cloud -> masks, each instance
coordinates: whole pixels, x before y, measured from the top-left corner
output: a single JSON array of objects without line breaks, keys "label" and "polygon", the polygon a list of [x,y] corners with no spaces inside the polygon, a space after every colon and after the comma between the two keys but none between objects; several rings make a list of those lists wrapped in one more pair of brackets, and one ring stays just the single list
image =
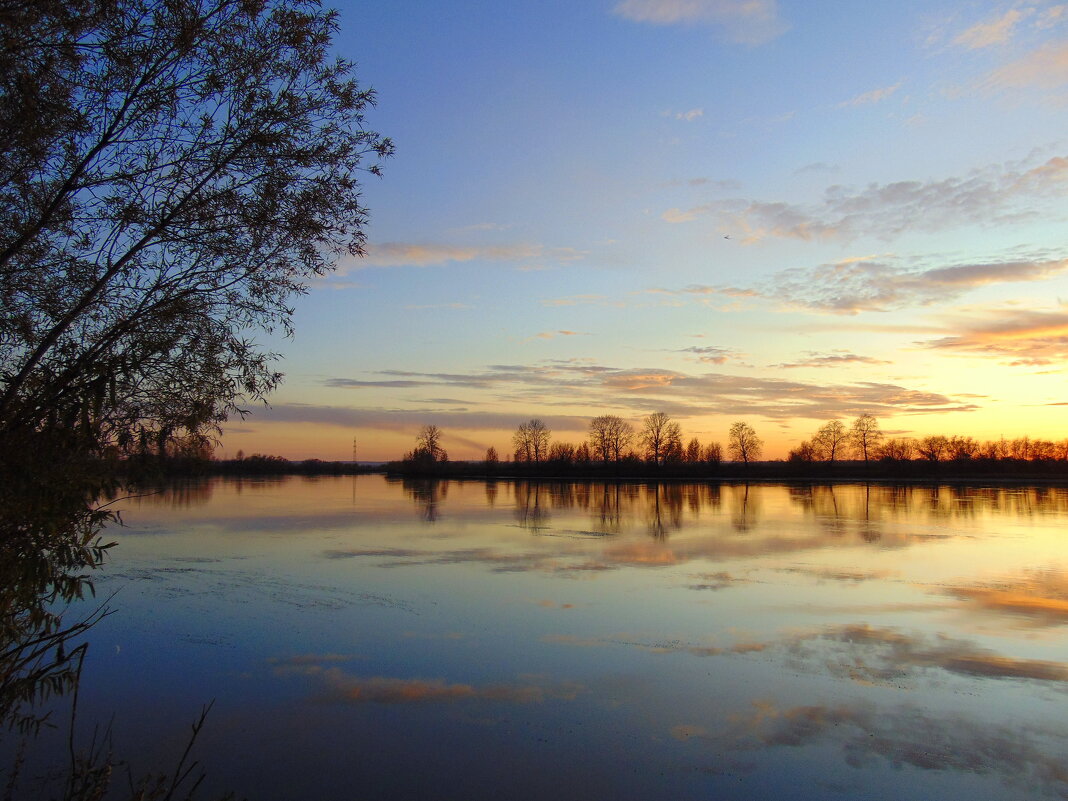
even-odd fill
[{"label": "cloud", "polygon": [[[362,390],[380,385],[395,389],[432,387],[436,395],[447,396],[441,389],[456,388],[485,390],[482,402],[517,404],[533,408],[585,405],[640,417],[654,408],[680,418],[715,414],[757,416],[779,420],[801,417],[817,419],[852,416],[866,411],[878,416],[975,410],[976,404],[952,396],[880,382],[824,383],[712,373],[688,373],[656,367],[618,368],[602,364],[550,361],[529,365],[492,365],[480,371],[456,373],[430,373],[391,370],[380,371],[371,379],[327,378],[328,386]],[[364,408],[302,404],[279,404],[256,414],[256,418],[282,422],[304,422],[353,427],[376,427],[392,430],[411,430],[430,421],[446,428],[510,430],[517,424],[517,415],[499,412],[469,412],[446,409]],[[588,417],[541,414],[550,428],[575,431],[587,428]]]},{"label": "cloud", "polygon": [[759,44],[772,40],[786,31],[789,27],[780,17],[776,0],[622,0],[613,8],[613,13],[631,21],[665,26],[670,25],[712,25],[721,28],[732,41],[748,44]]},{"label": "cloud", "polygon": [[996,308],[980,312],[977,319],[969,320],[962,325],[964,330],[955,335],[917,343],[923,348],[998,358],[1018,366],[1036,366],[1062,361],[1068,354],[1068,312],[1007,308]]},{"label": "cloud", "polygon": [[[1068,776],[1063,767],[1060,745],[1064,732],[1043,730],[1035,725],[1015,727],[944,712],[933,713],[910,705],[879,707],[869,702],[781,707],[769,700],[752,701],[749,710],[706,725],[683,723],[673,726],[670,734],[691,749],[708,748],[709,770],[746,774],[754,769],[753,759],[741,759],[731,754],[759,752],[772,748],[808,748],[820,754],[837,751],[843,763],[842,769],[869,769],[874,758],[899,771],[904,765],[913,770],[958,774],[971,785],[977,777],[992,777],[1014,790],[1009,797],[1031,797],[1037,793],[1063,797],[1068,789]],[[857,771],[857,780],[871,775]],[[835,775],[845,776],[849,774],[834,770]]]},{"label": "cloud", "polygon": [[558,330],[554,331],[550,331],[540,332],[530,337],[525,341],[529,341],[535,339],[553,339],[561,336],[565,337],[576,336],[590,336],[590,334],[585,332],[580,332],[568,330]]},{"label": "cloud", "polygon": [[589,294],[581,294],[552,299],[544,299],[540,301],[542,305],[556,307],[563,306],[586,305],[619,305],[614,302],[609,301],[608,297],[604,295],[591,293]]},{"label": "cloud", "polygon": [[679,112],[674,115],[675,119],[690,122],[702,116],[704,112],[702,108],[695,108],[685,112]]},{"label": "cloud", "polygon": [[424,267],[480,261],[512,263],[521,262],[549,263],[570,262],[583,258],[586,253],[572,248],[548,248],[539,244],[517,244],[497,246],[462,246],[432,243],[424,244],[391,242],[369,245],[363,258],[345,258],[339,262],[334,274],[343,276],[352,271],[374,267]]},{"label": "cloud", "polygon": [[299,674],[314,678],[320,687],[315,700],[351,704],[421,704],[469,701],[484,701],[517,704],[541,703],[550,700],[573,700],[583,689],[580,685],[572,683],[547,684],[529,676],[527,681],[484,685],[461,683],[451,683],[439,678],[405,678],[374,676],[367,677],[350,674],[337,667],[310,662],[299,666],[286,666],[284,670],[275,670],[281,675]]},{"label": "cloud", "polygon": [[817,633],[801,635],[784,644],[788,652],[820,671],[825,670],[838,677],[867,681],[898,681],[907,675],[930,670],[937,670],[970,678],[1009,679],[1059,683],[1068,682],[1068,665],[1062,662],[1008,657],[968,642],[943,635],[931,636],[904,633],[897,629],[873,627],[863,623],[828,628]]},{"label": "cloud", "polygon": [[1047,569],[1030,571],[977,585],[952,586],[941,588],[938,592],[960,600],[966,612],[997,615],[1000,627],[1009,622],[1020,628],[1042,628],[1068,626],[1068,573],[1060,569]]},{"label": "cloud", "polygon": [[[822,201],[806,206],[783,202],[733,198],[715,201],[688,208],[670,208],[661,214],[663,221],[681,225],[707,216],[714,219],[721,230],[739,234],[738,238],[747,244],[766,238],[796,239],[801,241],[836,240],[848,241],[863,236],[891,239],[908,231],[938,231],[964,225],[1012,224],[1036,218],[1044,200],[1062,200],[1068,178],[1068,157],[1057,156],[1037,165],[1025,162],[991,165],[964,176],[928,181],[907,180],[884,184],[871,184],[861,190],[837,185],[826,188]],[[1065,73],[1068,77],[1068,44],[1063,53]]]},{"label": "cloud", "polygon": [[1034,13],[1034,8],[1014,8],[997,18],[976,24],[962,32],[954,39],[954,44],[970,49],[978,49],[1006,43],[1011,39],[1017,24]]},{"label": "cloud", "polygon": [[794,362],[775,365],[777,367],[786,369],[812,367],[819,368],[843,366],[860,364],[883,365],[892,363],[887,361],[845,352],[836,352],[828,354],[822,354],[810,352],[808,357]]},{"label": "cloud", "polygon": [[1041,281],[1068,271],[1068,259],[1037,259],[955,265],[918,270],[905,269],[887,261],[848,260],[812,268],[789,269],[774,275],[762,290],[762,294],[793,306],[840,314],[854,314],[864,311],[888,311],[918,305],[928,305],[950,301],[975,288],[994,284]]},{"label": "cloud", "polygon": [[877,103],[890,97],[901,87],[901,81],[891,86],[874,89],[856,96],[850,100],[840,103],[838,107],[853,107],[857,106]]},{"label": "cloud", "polygon": [[1068,40],[1050,43],[992,72],[981,85],[989,90],[1007,90],[1032,88],[1055,89],[1068,85]]},{"label": "cloud", "polygon": [[695,354],[699,362],[712,364],[722,364],[735,357],[738,353],[732,349],[715,346],[691,346],[675,352]]},{"label": "cloud", "polygon": [[794,171],[794,175],[801,175],[809,173],[815,173],[838,172],[840,169],[839,165],[820,161],[822,162],[813,162],[802,166]]}]

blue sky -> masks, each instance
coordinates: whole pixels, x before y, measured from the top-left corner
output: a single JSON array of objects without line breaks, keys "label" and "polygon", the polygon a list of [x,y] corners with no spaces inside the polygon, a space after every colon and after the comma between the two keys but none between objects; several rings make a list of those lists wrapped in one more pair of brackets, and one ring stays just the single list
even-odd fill
[{"label": "blue sky", "polygon": [[398,149],[381,179],[368,175],[363,193],[371,214],[367,257],[343,262],[296,303],[295,338],[265,343],[282,355],[287,381],[265,408],[227,427],[224,449],[348,459],[355,436],[361,459],[394,458],[410,446],[421,423],[441,425],[454,458],[478,458],[490,444],[507,452],[513,427],[534,415],[546,420],[559,438],[579,441],[591,416],[612,412],[633,420],[660,409],[680,419],[685,435],[723,442],[731,421],[745,418],[766,439],[768,457],[779,457],[828,419],[874,413],[888,432],[1065,438],[1062,360],[1068,351],[1068,201],[1068,5],[1049,2],[843,3],[760,0],[612,0],[570,3],[412,2],[341,3],[337,51],[357,62],[359,78],[379,93],[367,125],[393,138]]}]

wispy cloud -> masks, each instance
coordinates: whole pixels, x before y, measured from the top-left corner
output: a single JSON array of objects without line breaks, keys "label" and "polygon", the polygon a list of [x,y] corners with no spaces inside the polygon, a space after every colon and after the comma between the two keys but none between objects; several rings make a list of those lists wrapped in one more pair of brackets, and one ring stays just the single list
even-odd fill
[{"label": "wispy cloud", "polygon": [[733,349],[714,346],[692,346],[675,351],[677,352],[691,354],[695,356],[697,361],[709,364],[724,364],[729,360],[737,356],[737,352]]},{"label": "wispy cloud", "polygon": [[806,357],[793,362],[775,365],[776,367],[788,369],[797,368],[822,368],[846,366],[854,366],[859,364],[878,365],[890,364],[890,362],[847,352],[841,351],[827,354],[823,354],[812,352]]},{"label": "wispy cloud", "polygon": [[547,340],[559,337],[584,336],[589,336],[590,334],[586,332],[582,332],[567,330],[557,330],[555,331],[543,331],[528,337],[526,341],[537,339]]},{"label": "wispy cloud", "polygon": [[702,108],[696,108],[683,112],[679,112],[674,114],[675,119],[690,122],[704,115],[704,111]]},{"label": "wispy cloud", "polygon": [[[717,296],[771,300],[792,307],[827,313],[853,315],[862,312],[883,312],[952,301],[976,288],[998,284],[1039,282],[1068,272],[1068,258],[1051,259],[1047,256],[1028,259],[959,264],[921,269],[904,267],[891,257],[863,256],[808,268],[790,268],[776,273],[756,287],[749,288],[709,285],[690,285],[681,289],[651,288],[645,292],[698,299]],[[901,332],[931,330],[910,328]]]},{"label": "wispy cloud", "polygon": [[1027,55],[992,72],[982,84],[982,88],[994,90],[1016,90],[1030,88],[1057,89],[1068,85],[1068,40],[1050,43],[1033,51]]},{"label": "wispy cloud", "polygon": [[1011,365],[1022,366],[1036,366],[1061,363],[1068,354],[1068,312],[1061,310],[1041,310],[1010,308],[995,308],[981,311],[960,324],[960,333],[943,338],[917,343],[924,348],[997,358]]},{"label": "wispy cloud", "polygon": [[789,27],[780,16],[776,0],[622,0],[612,9],[615,14],[631,21],[657,25],[711,25],[721,28],[731,41],[748,44],[759,44],[772,40],[786,31]]},{"label": "wispy cloud", "polygon": [[[743,199],[724,199],[688,208],[669,208],[661,216],[667,223],[680,224],[711,216],[722,230],[737,233],[739,239],[748,243],[767,238],[810,240],[850,240],[863,236],[890,239],[910,230],[935,231],[966,225],[1010,224],[1036,218],[1046,199],[1061,200],[1068,180],[1068,158],[1059,155],[1039,164],[1023,162],[990,165],[964,176],[928,181],[907,180],[884,184],[873,184],[859,190],[837,185],[828,188],[820,202],[806,206],[786,202]],[[1063,51],[1065,73],[1068,77],[1068,44]]]},{"label": "wispy cloud", "polygon": [[477,261],[512,263],[566,263],[581,259],[587,254],[572,248],[551,248],[538,244],[523,243],[498,246],[468,246],[433,243],[392,243],[370,244],[363,258],[344,258],[337,266],[335,274],[344,275],[352,271],[373,267],[426,267]]},{"label": "wispy cloud", "polygon": [[978,23],[961,32],[954,40],[954,44],[971,49],[979,49],[1007,43],[1011,39],[1016,27],[1021,21],[1034,14],[1034,8],[1021,8],[1017,7],[1009,10],[1001,16]]},{"label": "wispy cloud", "polygon": [[468,701],[485,701],[517,704],[540,703],[550,700],[573,700],[582,690],[581,685],[571,683],[549,684],[532,677],[522,677],[516,682],[481,685],[451,682],[438,678],[405,678],[386,676],[361,676],[346,672],[326,659],[321,662],[309,661],[296,665],[277,666],[275,672],[280,675],[300,675],[311,677],[319,684],[316,700],[352,704],[421,704]]},{"label": "wispy cloud", "polygon": [[[435,388],[435,395],[448,396],[441,388],[479,389],[485,393],[481,400],[549,410],[578,404],[623,411],[637,418],[656,408],[680,418],[715,414],[758,416],[772,419],[849,417],[866,411],[881,416],[969,411],[978,408],[969,400],[885,382],[826,383],[712,373],[693,374],[656,367],[617,368],[600,364],[545,362],[532,365],[499,365],[469,373],[428,373],[386,370],[369,379],[329,378],[329,387],[365,390],[376,388]],[[357,408],[279,403],[263,416],[282,421],[322,423],[353,427],[377,427],[389,430],[409,430],[433,418],[439,425],[470,430],[515,428],[516,414],[483,411],[461,412],[449,409]],[[589,422],[587,417],[542,415],[551,429],[584,430]],[[727,354],[715,350],[696,354],[716,359]]]},{"label": "wispy cloud", "polygon": [[838,107],[852,107],[877,103],[886,99],[893,95],[901,87],[901,82],[891,86],[883,87],[871,90],[858,95],[847,101],[840,103]]},{"label": "wispy cloud", "polygon": [[950,301],[973,289],[992,284],[1041,281],[1068,271],[1068,258],[1053,260],[1014,261],[957,265],[919,270],[906,269],[888,261],[850,261],[810,268],[789,269],[774,275],[763,290],[765,297],[773,297],[791,305],[830,313],[853,314],[864,311],[887,311]]}]

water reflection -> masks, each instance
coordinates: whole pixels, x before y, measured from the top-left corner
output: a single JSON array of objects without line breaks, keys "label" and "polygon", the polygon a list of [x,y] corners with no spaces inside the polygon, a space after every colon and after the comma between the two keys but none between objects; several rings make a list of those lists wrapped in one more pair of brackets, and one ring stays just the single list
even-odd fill
[{"label": "water reflection", "polygon": [[[799,484],[410,480],[365,477],[237,486],[216,480],[199,509],[147,497],[129,514],[112,580],[170,618],[164,627],[150,611],[124,644],[127,671],[110,692],[121,699],[133,676],[145,676],[144,697],[195,680],[199,696],[228,699],[227,730],[213,740],[219,756],[233,753],[232,731],[253,732],[249,746],[220,769],[224,782],[259,798],[348,798],[357,786],[370,797],[561,798],[1010,798],[1068,796],[1068,773],[1057,767],[1068,744],[1062,709],[1068,688],[1068,553],[1063,544],[1068,496],[1066,488]],[[138,640],[150,640],[154,654],[126,656]]]}]

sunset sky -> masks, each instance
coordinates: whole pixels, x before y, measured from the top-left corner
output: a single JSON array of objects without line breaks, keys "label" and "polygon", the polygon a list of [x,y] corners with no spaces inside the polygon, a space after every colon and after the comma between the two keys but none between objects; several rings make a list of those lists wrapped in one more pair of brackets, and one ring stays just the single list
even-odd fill
[{"label": "sunset sky", "polygon": [[578,443],[596,414],[618,414],[637,424],[649,412],[664,411],[680,421],[685,436],[724,443],[730,422],[746,419],[766,441],[765,457],[780,458],[827,420],[871,413],[893,434],[1068,437],[1068,400],[1063,363],[1068,342],[1068,3],[907,0],[850,3],[815,0],[481,0],[358,2],[342,2],[337,52],[357,62],[359,79],[379,92],[367,126],[393,138],[397,149],[380,179],[367,175],[363,195],[371,214],[366,258],[346,260],[296,302],[294,338],[260,337],[265,347],[281,354],[286,381],[264,407],[227,425],[220,455],[260,452],[299,458],[349,459],[355,437],[360,460],[392,459],[411,448],[420,425],[437,423],[452,458],[481,458],[490,444],[507,454],[516,424],[540,416],[558,438]]}]

